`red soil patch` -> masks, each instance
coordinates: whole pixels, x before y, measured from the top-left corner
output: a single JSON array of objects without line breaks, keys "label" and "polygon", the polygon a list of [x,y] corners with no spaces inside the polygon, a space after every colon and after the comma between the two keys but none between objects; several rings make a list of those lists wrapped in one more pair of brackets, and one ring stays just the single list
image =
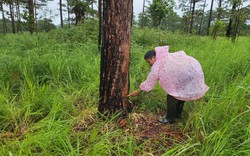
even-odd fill
[{"label": "red soil patch", "polygon": [[172,143],[179,143],[184,141],[186,137],[183,131],[178,124],[179,121],[176,121],[176,123],[170,125],[168,124],[162,124],[158,122],[158,120],[161,116],[161,114],[156,114],[152,115],[145,113],[141,113],[137,112],[130,115],[131,116],[127,119],[119,119],[117,120],[119,127],[124,129],[124,131],[134,135],[137,140],[139,144],[147,140],[151,142],[157,141],[157,142],[161,143],[161,145],[168,147],[172,145],[174,144]]}]

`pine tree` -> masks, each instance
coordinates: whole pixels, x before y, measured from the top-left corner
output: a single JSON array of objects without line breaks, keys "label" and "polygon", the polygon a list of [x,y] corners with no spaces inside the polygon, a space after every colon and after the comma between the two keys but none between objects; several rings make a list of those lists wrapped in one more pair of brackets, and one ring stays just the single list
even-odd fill
[{"label": "pine tree", "polygon": [[112,114],[122,110],[124,114],[127,114],[131,107],[127,97],[129,90],[129,82],[130,48],[131,32],[132,12],[132,8],[133,0],[118,0],[120,1],[113,0],[103,0],[103,17],[102,15],[103,22],[103,31],[101,53],[101,61],[100,84],[100,98],[99,105],[98,109],[100,113],[107,114]]}]

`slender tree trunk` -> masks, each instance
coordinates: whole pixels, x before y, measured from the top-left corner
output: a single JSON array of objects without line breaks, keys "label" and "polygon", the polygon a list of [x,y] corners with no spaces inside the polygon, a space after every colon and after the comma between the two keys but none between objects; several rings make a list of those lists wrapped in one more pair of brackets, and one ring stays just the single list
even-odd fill
[{"label": "slender tree trunk", "polygon": [[192,2],[193,0],[188,1],[190,2],[189,7],[189,12],[191,15],[192,9]]},{"label": "slender tree trunk", "polygon": [[17,21],[17,32],[22,32],[21,19],[20,7],[19,0],[17,0],[16,3],[16,7]]},{"label": "slender tree trunk", "polygon": [[143,6],[142,11],[141,24],[141,28],[145,27],[144,26],[144,18],[145,14],[144,16],[145,12],[144,14],[145,10],[145,0],[143,0]]},{"label": "slender tree trunk", "polygon": [[[217,18],[215,22],[217,22],[215,23],[219,24],[221,16],[222,8],[221,9],[222,1],[223,0],[219,0],[217,11]],[[213,39],[214,40],[216,40],[217,35],[220,29],[220,26],[218,25],[213,29],[212,33]]]},{"label": "slender tree trunk", "polygon": [[18,33],[20,31],[19,28],[19,23],[20,25],[19,20],[19,12],[18,8],[19,4],[18,5],[18,0],[16,2],[16,22],[17,20],[16,25],[16,32]]},{"label": "slender tree trunk", "polygon": [[184,16],[184,21],[185,25],[184,30],[185,33],[189,33],[189,17],[187,15],[185,18]]},{"label": "slender tree trunk", "polygon": [[98,46],[99,52],[101,48],[101,44],[102,32],[102,0],[98,0],[98,10],[99,24],[99,29],[98,42]]},{"label": "slender tree trunk", "polygon": [[236,17],[235,26],[233,36],[232,34],[233,38],[232,36],[232,40],[234,43],[237,37],[239,24],[240,22],[239,17]]},{"label": "slender tree trunk", "polygon": [[221,19],[222,9],[222,0],[219,0],[218,8],[217,13],[217,20],[220,20]]},{"label": "slender tree trunk", "polygon": [[[94,10],[94,0],[92,0],[91,5],[91,9]],[[93,19],[94,17],[94,12],[91,13],[92,17]]]},{"label": "slender tree trunk", "polygon": [[37,2],[38,1],[34,0],[34,4],[33,2],[34,8],[34,16],[35,28],[36,34],[38,31],[38,24],[37,11]]},{"label": "slender tree trunk", "polygon": [[187,33],[191,33],[189,32],[190,30],[191,20],[190,16],[191,18],[192,8],[192,0],[188,1],[190,2],[189,8],[188,19],[187,23],[188,21],[187,26]]},{"label": "slender tree trunk", "polygon": [[[234,43],[237,37],[239,24],[240,23],[240,19],[238,13],[235,18],[234,27],[233,25],[232,39],[233,44]],[[239,13],[240,9],[238,8],[237,12]]]},{"label": "slender tree trunk", "polygon": [[190,16],[191,18],[192,6],[192,0],[189,0],[189,11],[186,17],[186,23],[185,21],[186,25],[186,31],[185,29],[186,33],[188,33],[189,35],[190,31],[189,33],[190,29],[191,20]]},{"label": "slender tree trunk", "polygon": [[6,34],[6,22],[4,12],[3,5],[4,1],[1,1],[0,4],[1,4],[2,18],[2,33],[5,34]]},{"label": "slender tree trunk", "polygon": [[67,0],[67,7],[68,21],[69,27],[70,29],[70,23],[71,25],[70,20],[70,11],[69,4],[69,0]]},{"label": "slender tree trunk", "polygon": [[131,26],[132,18],[132,8],[133,0],[122,0],[118,1],[114,0],[104,0],[103,3],[103,32],[101,54],[101,61],[100,84],[100,98],[98,110],[102,113],[106,115],[115,113],[122,110],[125,116],[131,110],[131,105],[127,99],[127,97],[129,90],[129,76],[130,54]]},{"label": "slender tree trunk", "polygon": [[193,0],[192,12],[191,17],[190,28],[189,33],[192,34],[193,20],[195,9],[196,0]]},{"label": "slender tree trunk", "polygon": [[9,8],[11,20],[12,25],[11,23],[12,27],[12,33],[15,34],[16,33],[15,28],[15,23],[14,12],[13,7],[13,3],[12,0],[9,4]]},{"label": "slender tree trunk", "polygon": [[76,20],[76,25],[78,25],[81,21],[82,16],[80,10],[77,10],[76,14],[75,12]]},{"label": "slender tree trunk", "polygon": [[35,31],[35,26],[34,11],[34,1],[32,0],[28,0],[28,8],[29,12],[28,23],[29,30],[32,35]]},{"label": "slender tree trunk", "polygon": [[226,35],[229,39],[231,37],[232,23],[232,19],[230,18],[229,22],[226,33]]},{"label": "slender tree trunk", "polygon": [[234,0],[231,12],[231,14],[229,22],[227,29],[226,36],[230,38],[232,35],[232,27],[233,19],[233,15],[236,9],[237,2],[235,1]]},{"label": "slender tree trunk", "polygon": [[209,35],[209,31],[210,27],[212,14],[213,4],[214,0],[212,0],[211,3],[210,12],[208,22],[207,35]]},{"label": "slender tree trunk", "polygon": [[199,27],[199,31],[198,32],[200,36],[201,34],[201,29],[203,22],[205,10],[206,4],[206,0],[205,0],[203,6],[202,16],[201,21]]},{"label": "slender tree trunk", "polygon": [[61,24],[61,28],[63,28],[63,17],[62,4],[62,0],[59,0],[60,10],[60,18]]}]

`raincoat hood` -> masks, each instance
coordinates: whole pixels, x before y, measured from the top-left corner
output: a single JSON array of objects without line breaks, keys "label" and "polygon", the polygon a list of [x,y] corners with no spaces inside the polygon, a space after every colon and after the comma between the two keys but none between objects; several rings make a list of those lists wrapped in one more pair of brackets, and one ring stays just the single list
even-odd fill
[{"label": "raincoat hood", "polygon": [[160,46],[155,48],[156,56],[156,60],[159,60],[167,57],[169,53],[169,46]]}]

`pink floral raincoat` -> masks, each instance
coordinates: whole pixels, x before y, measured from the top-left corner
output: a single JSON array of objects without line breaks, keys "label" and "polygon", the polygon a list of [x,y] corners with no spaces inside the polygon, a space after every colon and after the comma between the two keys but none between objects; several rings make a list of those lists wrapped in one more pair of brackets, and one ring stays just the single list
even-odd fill
[{"label": "pink floral raincoat", "polygon": [[140,88],[142,90],[148,92],[153,89],[155,84],[157,80],[159,80],[159,84],[166,92],[168,94],[174,97],[179,100],[186,101],[190,101],[198,99],[205,95],[205,94],[209,88],[204,82],[204,75],[200,64],[197,60],[192,57],[188,56],[184,51],[175,52],[173,53],[169,53],[169,46],[163,46],[155,48],[156,54],[156,61],[151,68],[151,70],[145,82],[141,83]]}]

